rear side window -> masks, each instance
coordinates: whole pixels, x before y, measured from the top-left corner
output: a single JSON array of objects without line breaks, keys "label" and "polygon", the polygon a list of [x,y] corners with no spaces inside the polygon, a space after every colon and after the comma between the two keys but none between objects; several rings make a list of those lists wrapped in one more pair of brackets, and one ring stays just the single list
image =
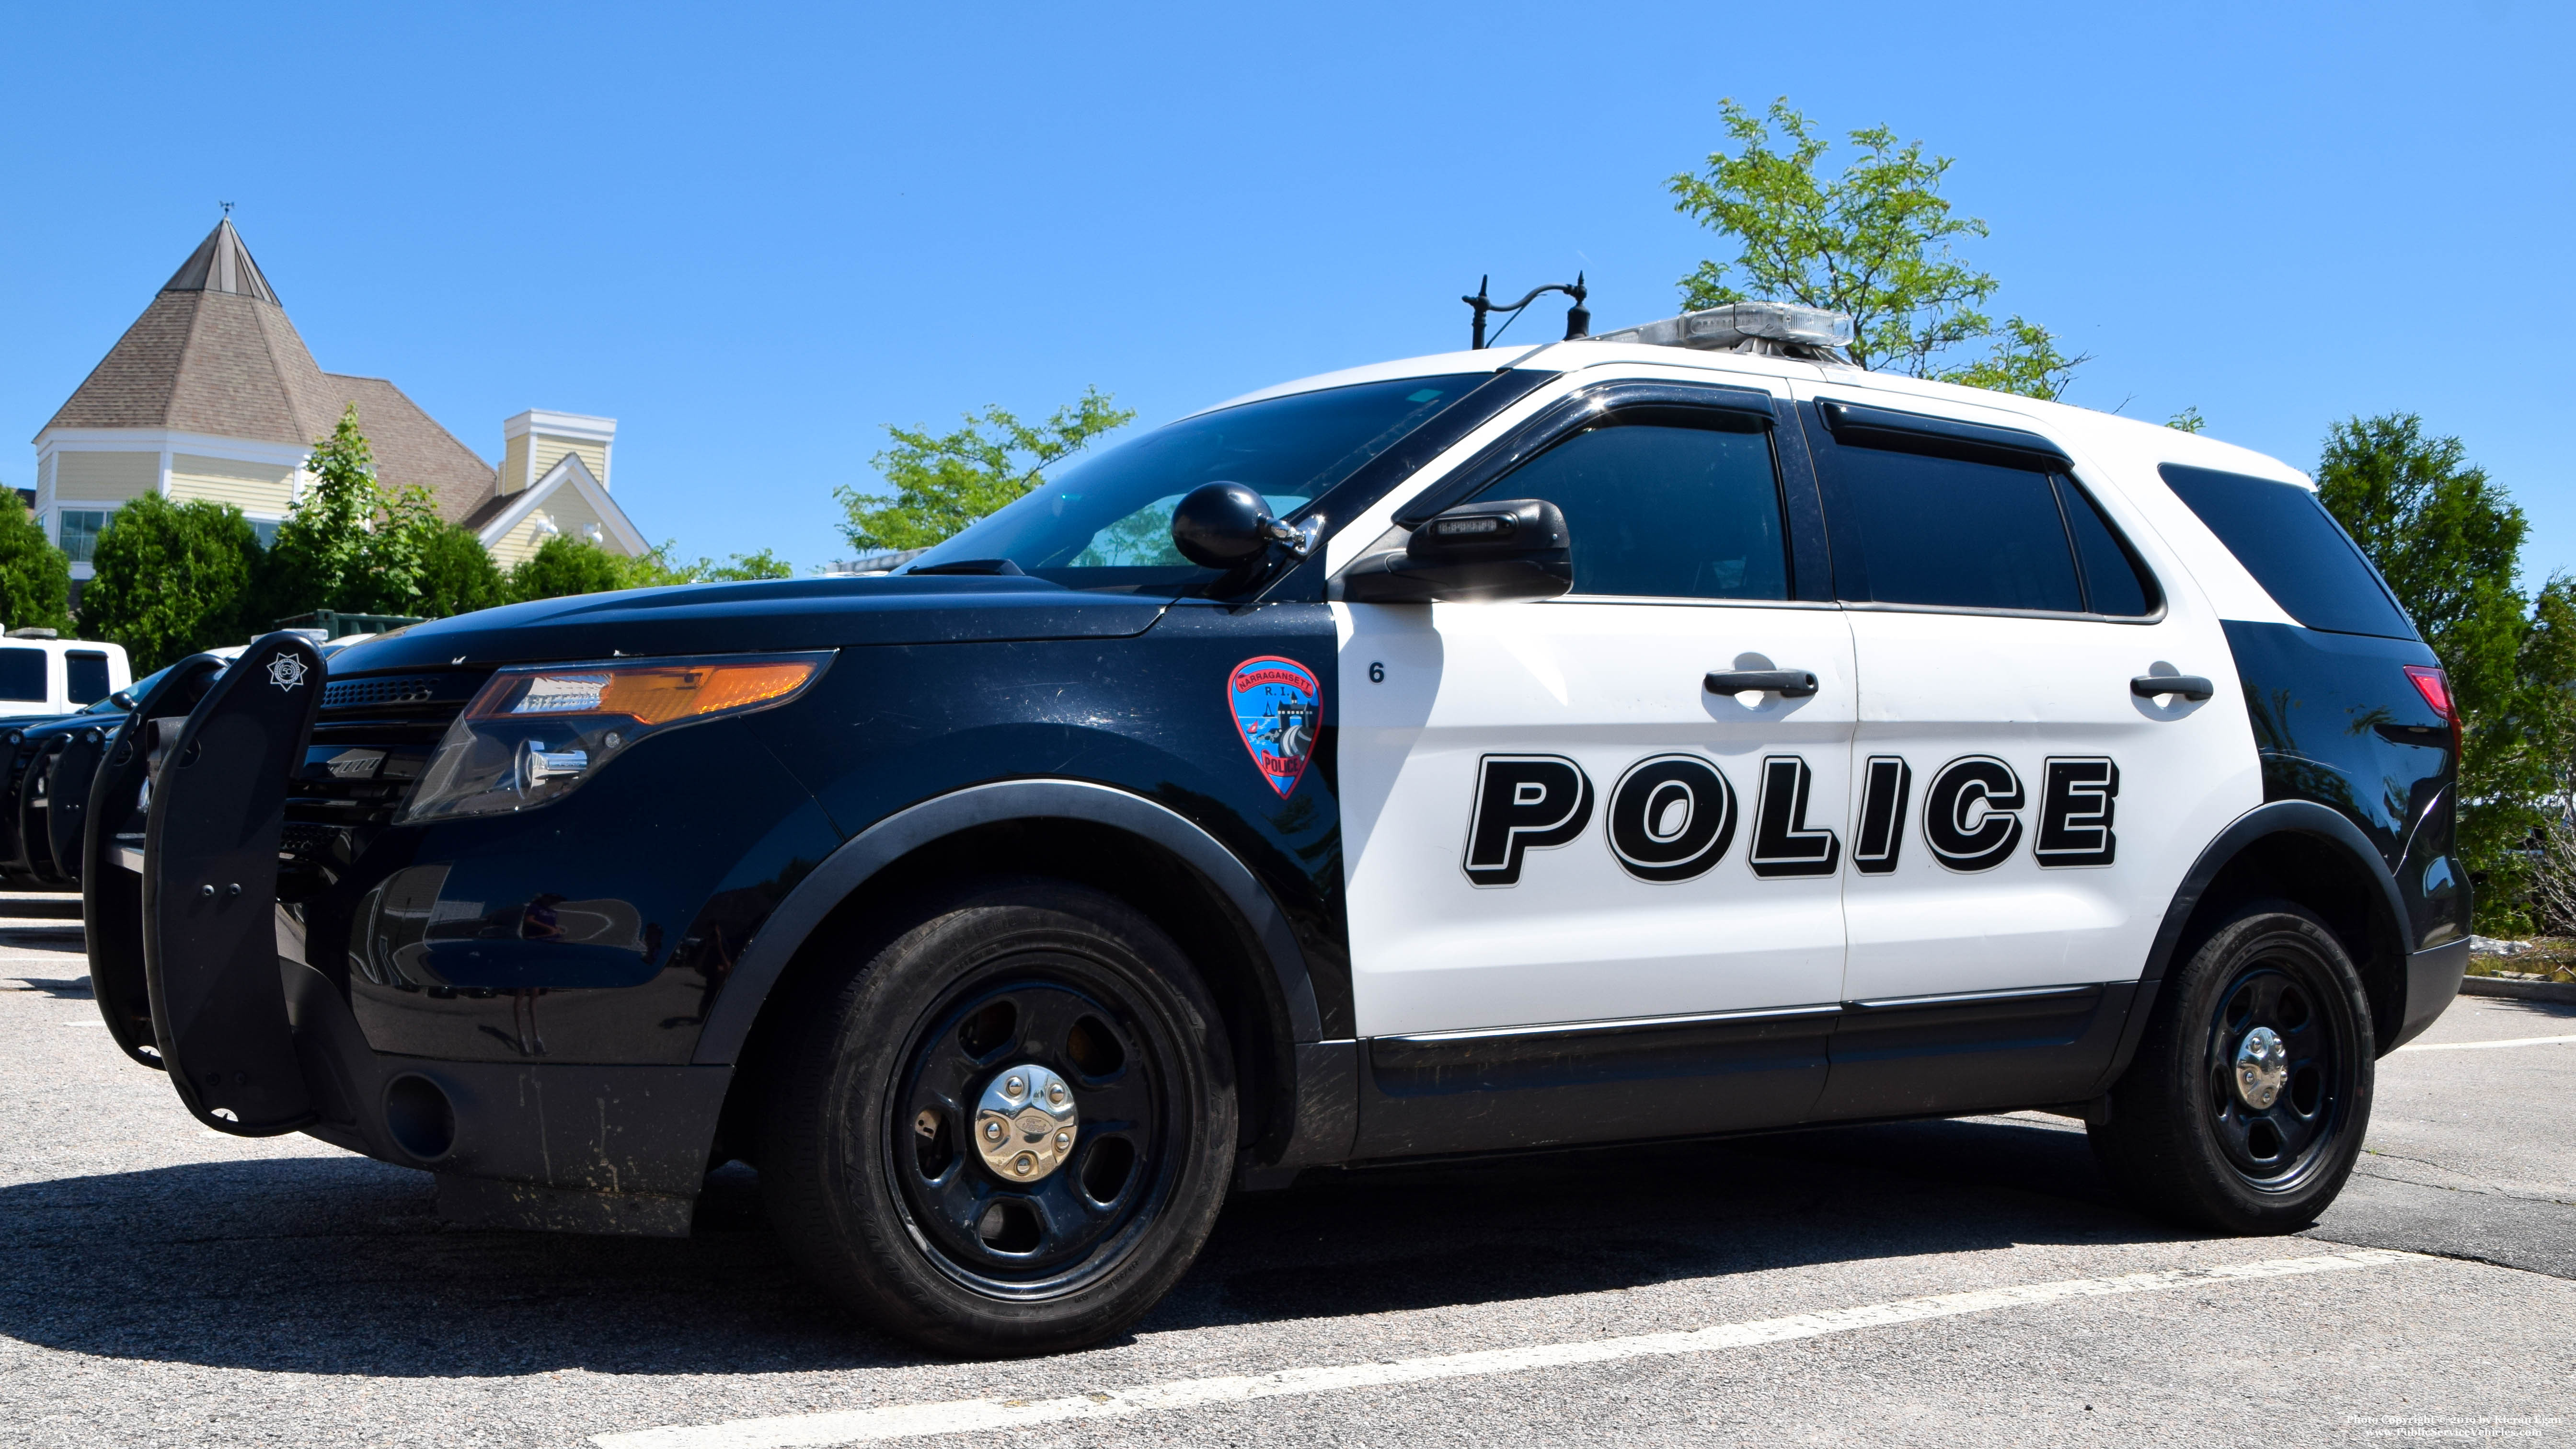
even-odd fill
[{"label": "rear side window", "polygon": [[46,702],[49,697],[47,682],[47,651],[23,647],[0,647],[0,702]]},{"label": "rear side window", "polygon": [[2154,613],[2162,601],[2152,578],[2119,537],[2093,500],[2073,481],[2060,475],[2055,481],[2081,566],[2089,612],[2114,617],[2143,617]]},{"label": "rear side window", "polygon": [[2159,470],[2163,479],[2224,544],[2283,609],[2306,627],[2334,632],[2407,639],[2420,637],[2367,560],[2309,488],[2252,476],[2166,463]]},{"label": "rear side window", "polygon": [[1791,592],[1778,484],[1768,431],[1629,423],[1594,427],[1574,434],[1481,491],[1481,498],[1543,498],[1563,510],[1571,538],[1576,594],[1782,601]]},{"label": "rear side window", "polygon": [[1832,526],[1839,559],[1846,547],[1857,554],[1870,600],[1885,603],[2075,613],[2084,612],[2082,589],[2052,478],[2048,474],[1975,461],[1862,447],[1835,449],[1841,499]]},{"label": "rear side window", "polygon": [[75,706],[88,705],[107,696],[110,691],[108,659],[104,652],[74,651],[66,655],[68,701]]}]

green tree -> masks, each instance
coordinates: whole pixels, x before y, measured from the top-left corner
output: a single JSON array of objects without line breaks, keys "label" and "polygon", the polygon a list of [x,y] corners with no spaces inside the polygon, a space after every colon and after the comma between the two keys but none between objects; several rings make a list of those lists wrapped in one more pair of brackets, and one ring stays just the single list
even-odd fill
[{"label": "green tree", "polygon": [[273,618],[320,609],[383,614],[426,613],[423,582],[429,554],[447,524],[439,516],[432,493],[418,485],[389,490],[378,481],[369,443],[360,430],[357,408],[349,404],[329,437],[318,440],[305,466],[313,480],[279,529],[269,557],[266,607]]},{"label": "green tree", "polygon": [[514,566],[506,579],[506,593],[513,603],[630,588],[629,561],[583,539],[560,534],[548,538],[533,555]]},{"label": "green tree", "polygon": [[507,581],[477,536],[463,527],[443,522],[422,533],[417,595],[409,612],[432,618],[453,616],[509,602]]},{"label": "green tree", "polygon": [[2203,433],[2206,426],[2206,421],[2197,406],[2187,406],[2169,418],[2165,426],[2180,431],[2195,434]]},{"label": "green tree", "polygon": [[[1668,181],[1677,209],[1741,245],[1734,262],[1704,261],[1680,282],[1684,307],[1695,310],[1753,298],[1793,301],[1852,315],[1856,335],[1848,351],[1855,365],[2056,399],[2087,356],[2066,356],[2049,330],[2015,315],[1998,328],[1983,308],[2001,284],[1953,255],[1953,241],[1989,235],[1985,221],[1957,215],[1938,191],[1953,159],[1926,155],[1921,142],[1903,142],[1885,125],[1853,131],[1848,138],[1859,154],[1835,177],[1819,180],[1816,167],[1831,145],[1782,97],[1760,116],[1729,100],[1721,102],[1727,131],[1738,151],[1710,153],[1702,170],[1677,174]],[[1989,345],[1989,355],[1965,365],[1943,361],[1955,349],[1980,341]]]},{"label": "green tree", "polygon": [[255,532],[237,508],[204,500],[177,503],[148,492],[117,510],[98,538],[93,556],[95,574],[84,589],[80,614],[85,633],[124,646],[138,676],[206,647],[243,642],[267,623],[245,617],[259,571],[260,551]]},{"label": "green tree", "polygon": [[1078,402],[1059,409],[1041,424],[1026,424],[997,405],[964,417],[964,427],[944,435],[886,425],[893,444],[871,460],[893,493],[874,495],[845,484],[834,491],[848,515],[842,530],[853,547],[864,551],[916,549],[935,545],[1031,490],[1040,482],[1043,470],[1135,418],[1134,410],[1113,409],[1110,396],[1088,387]]},{"label": "green tree", "polygon": [[623,560],[626,581],[621,587],[655,587],[703,582],[784,579],[794,576],[792,566],[766,548],[750,554],[735,554],[723,565],[703,556],[694,561],[678,561],[675,554],[676,540],[666,540],[663,544],[634,559]]},{"label": "green tree", "polygon": [[73,627],[69,608],[70,564],[67,556],[50,542],[15,490],[0,488],[0,628],[51,628],[68,633]]},{"label": "green tree", "polygon": [[2483,469],[2469,463],[2459,438],[2426,436],[2418,415],[2398,414],[2345,420],[2331,428],[2317,471],[2321,499],[2387,579],[2445,668],[2462,722],[2461,837],[2463,855],[2483,886],[2476,906],[2482,925],[2491,930],[2528,930],[2522,846],[2542,822],[2544,803],[2557,792],[2576,734],[2576,584],[2553,578],[2531,599],[2517,587],[2518,558],[2527,527],[2523,513]]}]

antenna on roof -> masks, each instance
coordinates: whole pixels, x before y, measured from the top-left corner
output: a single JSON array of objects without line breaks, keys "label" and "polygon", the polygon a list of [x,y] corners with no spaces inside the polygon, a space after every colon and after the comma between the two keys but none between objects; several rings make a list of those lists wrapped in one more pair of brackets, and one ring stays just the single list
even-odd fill
[{"label": "antenna on roof", "polygon": [[[1505,330],[1522,310],[1538,297],[1550,292],[1560,292],[1569,296],[1573,303],[1567,314],[1566,340],[1578,339],[1588,335],[1590,314],[1584,305],[1587,296],[1584,275],[1579,272],[1576,283],[1545,285],[1532,290],[1517,302],[1507,305],[1493,304],[1488,295],[1489,276],[1480,279],[1479,293],[1460,298],[1473,309],[1471,348],[1482,349],[1488,345],[1486,322],[1489,313],[1510,314],[1502,326]],[[1498,340],[1501,329],[1497,329],[1494,335]]]}]

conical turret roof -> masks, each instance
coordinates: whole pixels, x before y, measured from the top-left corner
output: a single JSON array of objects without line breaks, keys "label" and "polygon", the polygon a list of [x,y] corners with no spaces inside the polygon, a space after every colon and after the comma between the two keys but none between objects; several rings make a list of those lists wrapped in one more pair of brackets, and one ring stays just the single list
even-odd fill
[{"label": "conical turret roof", "polygon": [[306,447],[330,433],[345,405],[356,403],[383,481],[390,485],[421,484],[434,489],[443,515],[460,518],[494,494],[493,469],[386,380],[322,373],[230,220],[218,222],[45,429],[147,429]]},{"label": "conical turret roof", "polygon": [[159,428],[285,444],[309,444],[328,430],[337,413],[323,375],[229,220],[220,221],[47,426],[93,429]]}]

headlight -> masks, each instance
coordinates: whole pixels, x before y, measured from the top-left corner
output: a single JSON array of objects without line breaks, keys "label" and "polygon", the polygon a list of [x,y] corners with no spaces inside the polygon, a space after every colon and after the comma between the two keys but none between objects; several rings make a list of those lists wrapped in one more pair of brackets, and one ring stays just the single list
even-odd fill
[{"label": "headlight", "polygon": [[514,812],[560,799],[647,735],[786,703],[808,686],[830,662],[830,652],[605,662],[505,669],[496,673],[448,729],[399,820],[404,823]]}]

